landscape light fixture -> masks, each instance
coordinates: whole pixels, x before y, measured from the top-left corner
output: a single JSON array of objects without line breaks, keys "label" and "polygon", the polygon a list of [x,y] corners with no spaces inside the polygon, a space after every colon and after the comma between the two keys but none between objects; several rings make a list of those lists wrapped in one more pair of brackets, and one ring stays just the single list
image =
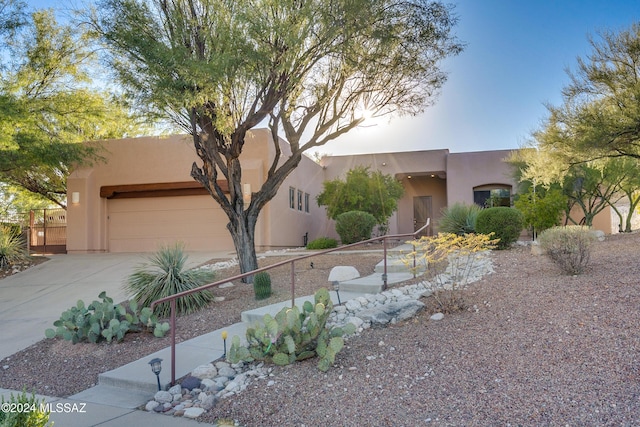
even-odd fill
[{"label": "landscape light fixture", "polygon": [[224,352],[222,358],[225,359],[226,357],[226,342],[228,334],[226,330],[224,331],[222,331],[221,335],[223,340]]},{"label": "landscape light fixture", "polygon": [[160,392],[161,388],[159,377],[162,368],[161,365],[162,359],[158,358],[155,358],[148,362],[150,364],[152,372],[156,375],[157,379],[158,392],[159,390]]},{"label": "landscape light fixture", "polygon": [[337,295],[338,301],[338,305],[341,305],[341,302],[339,292],[339,281],[333,281],[332,284],[335,291]]}]

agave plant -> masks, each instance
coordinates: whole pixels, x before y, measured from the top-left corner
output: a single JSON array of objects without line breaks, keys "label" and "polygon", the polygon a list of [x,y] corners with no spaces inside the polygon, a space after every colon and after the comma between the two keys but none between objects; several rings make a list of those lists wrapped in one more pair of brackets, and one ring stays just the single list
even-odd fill
[{"label": "agave plant", "polygon": [[28,258],[24,247],[24,243],[20,236],[14,233],[7,227],[0,227],[0,270],[8,267],[13,263],[25,260]]},{"label": "agave plant", "polygon": [[475,232],[476,220],[479,213],[482,209],[481,207],[475,204],[467,205],[463,203],[456,203],[442,210],[442,216],[438,223],[439,231],[445,233],[450,233],[458,235],[463,235]]},{"label": "agave plant", "polygon": [[[149,258],[149,263],[140,264],[127,279],[124,288],[140,306],[149,306],[156,300],[184,291],[196,288],[212,282],[215,276],[212,271],[203,269],[184,269],[188,257],[184,252],[184,244],[174,244],[176,245],[163,247]],[[177,299],[176,304],[177,314],[187,314],[201,309],[213,300],[213,293],[207,290],[191,294]],[[154,307],[154,314],[164,318],[170,314],[170,303],[164,303]]]}]

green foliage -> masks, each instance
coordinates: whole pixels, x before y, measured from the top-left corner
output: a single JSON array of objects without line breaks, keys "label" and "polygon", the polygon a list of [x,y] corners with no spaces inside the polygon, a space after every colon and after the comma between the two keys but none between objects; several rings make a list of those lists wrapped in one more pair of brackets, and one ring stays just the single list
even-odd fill
[{"label": "green foliage", "polygon": [[[24,389],[17,397],[12,392],[8,401],[2,396],[0,400],[0,405],[4,409],[0,411],[0,427],[44,427],[51,426],[54,424],[49,422],[50,412],[42,409],[44,409],[45,400],[39,401],[33,393],[29,397]],[[5,404],[9,405],[10,410],[4,410]]]},{"label": "green foliage", "polygon": [[514,201],[514,207],[523,214],[523,220],[525,225],[532,228],[537,233],[560,224],[562,215],[567,205],[567,198],[563,194],[561,189],[556,186],[549,189],[548,190],[541,186],[535,187],[531,186],[523,193],[517,195]]},{"label": "green foliage", "polygon": [[397,203],[404,193],[404,189],[400,181],[390,175],[386,175],[379,171],[370,171],[368,167],[357,167],[348,171],[345,180],[338,179],[323,182],[323,190],[317,197],[318,206],[327,206],[327,214],[329,218],[336,220],[340,214],[351,211],[362,211],[372,214],[375,218],[378,225],[385,226],[389,218],[397,209]]},{"label": "green foliage", "polygon": [[587,266],[590,260],[590,248],[595,241],[595,237],[588,227],[576,226],[567,226],[565,227],[556,227],[548,229],[541,233],[538,240],[541,247],[546,254],[565,272],[572,275],[580,274]]},{"label": "green foliage", "polygon": [[[257,266],[254,243],[255,223],[261,210],[277,193],[285,178],[299,165],[304,153],[350,132],[364,121],[363,106],[374,116],[420,112],[429,105],[447,77],[439,67],[441,61],[462,51],[463,47],[452,33],[457,20],[451,6],[438,2],[359,0],[346,2],[288,1],[251,2],[231,0],[162,1],[158,0],[110,0],[102,2],[89,19],[110,51],[110,59],[125,90],[146,110],[164,117],[192,134],[198,160],[190,174],[206,188],[227,215],[241,270],[244,274]],[[266,121],[273,141],[284,136],[288,143],[285,151],[276,144],[262,187],[253,190],[249,204],[243,200],[241,155],[246,144],[247,131]],[[226,191],[217,183],[225,179],[231,191]],[[392,210],[381,209],[381,214],[390,215]]]},{"label": "green foliage", "polygon": [[263,318],[261,325],[247,329],[246,335],[248,347],[241,346],[239,337],[234,336],[228,356],[228,360],[234,363],[241,361],[266,360],[278,365],[287,365],[300,360],[318,356],[318,369],[325,372],[334,364],[336,356],[343,347],[344,343],[343,336],[356,332],[352,323],[342,328],[336,327],[328,329],[326,323],[333,309],[333,305],[326,289],[322,288],[315,295],[313,303],[306,301],[301,309],[296,306],[292,308],[284,308],[273,317],[267,313]]},{"label": "green foliage", "polygon": [[84,341],[95,343],[105,340],[110,343],[113,339],[122,341],[126,333],[146,331],[151,332],[157,337],[163,337],[169,329],[168,322],[160,323],[149,307],[145,307],[138,311],[138,304],[134,301],[130,301],[127,308],[122,304],[114,305],[113,301],[103,290],[98,297],[103,301],[94,300],[88,307],[81,299],[74,306],[62,313],[60,318],[53,323],[56,329],[49,328],[45,332],[46,338],[60,337],[75,344]]},{"label": "green foliage", "polygon": [[476,232],[488,235],[493,234],[495,238],[499,239],[497,245],[497,249],[505,249],[510,247],[512,243],[516,242],[520,234],[524,227],[523,215],[519,210],[507,207],[495,207],[493,208],[487,208],[483,210],[478,214],[476,224]]},{"label": "green foliage", "polygon": [[475,232],[476,222],[478,214],[482,209],[481,207],[475,204],[467,205],[463,203],[456,203],[443,209],[441,218],[438,222],[438,228],[440,232],[461,235]]},{"label": "green foliage", "polygon": [[0,226],[0,269],[8,268],[12,264],[28,259],[25,243],[19,234],[13,232],[11,228],[6,226]]},{"label": "green foliage", "polygon": [[[471,273],[477,268],[478,262],[482,260],[490,250],[496,247],[498,240],[486,234],[468,234],[460,235],[440,232],[435,236],[424,236],[417,240],[409,241],[414,249],[403,258],[403,262],[415,273],[420,265],[424,266],[430,276],[427,282],[435,300],[437,309],[445,314],[466,309],[463,291],[468,284]],[[416,268],[413,268],[414,256],[416,261]]]},{"label": "green foliage", "polygon": [[[142,306],[150,306],[155,301],[174,294],[199,287],[214,281],[214,274],[211,270],[203,269],[193,269],[185,270],[185,266],[188,256],[184,253],[183,244],[174,244],[176,245],[163,247],[150,258],[150,262],[138,266],[128,278],[124,286],[125,291],[132,295],[132,299]],[[184,314],[194,312],[208,305],[213,299],[213,293],[207,290],[185,296],[177,299],[176,304],[177,314]],[[154,313],[161,317],[167,317],[170,313],[170,303],[162,303],[154,307]]]},{"label": "green foliage", "polygon": [[326,237],[321,237],[312,241],[307,244],[306,249],[313,250],[329,249],[337,247],[338,243],[335,239],[330,238]]},{"label": "green foliage", "polygon": [[0,105],[2,112],[0,119],[0,180],[33,192],[62,207],[66,206],[66,180],[71,168],[91,163],[99,158],[96,148],[83,143],[87,141],[129,135],[142,129],[130,114],[123,98],[91,88],[91,73],[98,69],[95,56],[91,50],[92,39],[82,26],[58,25],[52,10],[41,10],[33,13],[18,30],[9,34],[1,45],[5,62],[0,70]]},{"label": "green foliage", "polygon": [[271,280],[270,275],[266,272],[260,272],[255,274],[253,278],[253,282],[254,292],[256,300],[261,300],[270,297],[272,292],[271,287]]},{"label": "green foliage", "polygon": [[376,220],[374,216],[366,212],[360,211],[350,211],[338,215],[336,219],[336,231],[340,237],[342,244],[349,244],[354,243],[371,238],[372,230],[376,223]]}]

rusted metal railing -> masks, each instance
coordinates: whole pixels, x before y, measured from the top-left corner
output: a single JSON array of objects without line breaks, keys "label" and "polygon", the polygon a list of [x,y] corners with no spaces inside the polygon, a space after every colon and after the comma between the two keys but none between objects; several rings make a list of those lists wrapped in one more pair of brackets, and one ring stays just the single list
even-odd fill
[{"label": "rusted metal railing", "polygon": [[[412,233],[380,236],[359,242],[305,255],[299,256],[290,260],[283,261],[245,273],[230,277],[193,289],[185,291],[154,301],[151,305],[152,311],[156,305],[167,302],[170,303],[171,352],[171,385],[175,384],[175,371],[176,327],[176,300],[181,297],[217,287],[225,283],[245,278],[260,272],[270,270],[287,264],[291,264],[291,306],[295,306],[295,262],[364,244],[382,240],[383,244],[384,268],[382,277],[384,290],[387,286],[387,240],[409,237],[416,237],[430,226],[430,217],[424,226]],[[414,268],[415,266],[415,254],[414,256]]]}]

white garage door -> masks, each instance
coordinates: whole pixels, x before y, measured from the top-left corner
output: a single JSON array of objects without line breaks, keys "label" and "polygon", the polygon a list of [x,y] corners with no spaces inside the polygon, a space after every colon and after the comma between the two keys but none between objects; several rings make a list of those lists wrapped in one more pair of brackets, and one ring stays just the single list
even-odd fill
[{"label": "white garage door", "polygon": [[226,215],[210,196],[181,196],[179,197],[160,197],[121,199],[108,199],[108,235],[110,252],[153,252],[163,245],[183,242],[187,251],[210,251],[233,250],[233,244],[226,227],[228,221]]}]

